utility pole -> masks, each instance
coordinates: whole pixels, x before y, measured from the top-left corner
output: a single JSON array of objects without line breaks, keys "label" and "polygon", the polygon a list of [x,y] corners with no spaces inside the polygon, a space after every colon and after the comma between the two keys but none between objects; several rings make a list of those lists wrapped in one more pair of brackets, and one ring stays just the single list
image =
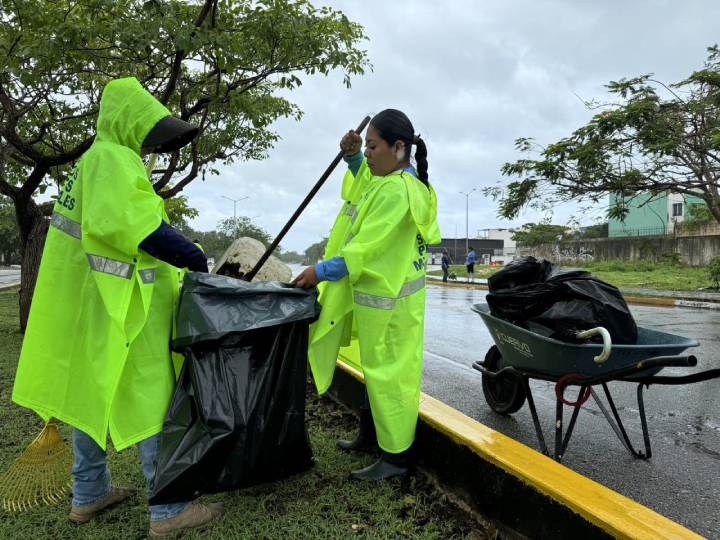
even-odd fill
[{"label": "utility pole", "polygon": [[454,245],[454,249],[453,260],[454,264],[458,264],[457,261],[457,224],[455,224],[455,232]]},{"label": "utility pole", "polygon": [[466,197],[466,233],[465,252],[467,255],[469,246],[469,198],[470,194],[471,194],[477,190],[477,188],[474,188],[468,192],[459,192]]},{"label": "utility pole", "polygon": [[233,202],[234,204],[233,224],[234,230],[234,236],[233,240],[237,239],[237,234],[238,226],[237,228],[236,206],[237,202],[244,200],[249,198],[249,196],[245,196],[238,199],[234,199],[223,195],[222,197],[227,199]]}]

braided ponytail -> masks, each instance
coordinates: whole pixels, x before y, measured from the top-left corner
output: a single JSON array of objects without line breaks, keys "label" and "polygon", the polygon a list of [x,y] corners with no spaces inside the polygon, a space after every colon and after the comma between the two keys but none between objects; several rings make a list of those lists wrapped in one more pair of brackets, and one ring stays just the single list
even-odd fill
[{"label": "braided ponytail", "polygon": [[414,137],[413,143],[416,145],[416,150],[414,155],[417,166],[418,178],[426,185],[428,185],[428,173],[427,150],[425,143],[419,135]]}]

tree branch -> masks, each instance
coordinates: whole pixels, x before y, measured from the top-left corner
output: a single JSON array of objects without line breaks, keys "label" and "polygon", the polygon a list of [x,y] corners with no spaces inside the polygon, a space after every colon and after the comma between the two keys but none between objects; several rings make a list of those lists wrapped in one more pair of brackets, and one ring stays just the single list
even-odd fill
[{"label": "tree branch", "polygon": [[[176,50],[172,65],[171,72],[167,85],[159,100],[165,105],[168,103],[175,89],[180,72],[181,65],[183,60],[188,53],[178,48]],[[194,23],[195,28],[199,28],[203,24],[214,5],[214,0],[206,0],[203,5]],[[193,31],[191,37],[196,33]]]},{"label": "tree branch", "polygon": [[50,166],[43,164],[36,164],[33,170],[24,183],[19,194],[20,198],[29,199],[40,184],[50,168]]},{"label": "tree branch", "polygon": [[158,192],[168,184],[173,175],[176,171],[177,166],[180,156],[180,151],[178,150],[172,153],[169,163],[160,179],[153,185],[154,191]]}]

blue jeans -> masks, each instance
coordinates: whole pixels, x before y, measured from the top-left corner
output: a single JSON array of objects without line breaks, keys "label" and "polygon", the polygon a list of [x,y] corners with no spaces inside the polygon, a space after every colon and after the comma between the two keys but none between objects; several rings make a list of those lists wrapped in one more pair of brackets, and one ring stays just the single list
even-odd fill
[{"label": "blue jeans", "polygon": [[[72,502],[74,506],[82,506],[94,503],[104,498],[109,492],[111,488],[110,472],[107,466],[106,452],[100,448],[92,438],[78,429],[73,429],[72,437],[73,441],[74,461],[72,469],[73,483],[73,498]],[[148,496],[153,488],[159,448],[159,433],[138,443],[138,452],[144,475],[146,479]],[[151,521],[166,519],[176,516],[184,510],[189,502],[155,505],[149,505]]]}]

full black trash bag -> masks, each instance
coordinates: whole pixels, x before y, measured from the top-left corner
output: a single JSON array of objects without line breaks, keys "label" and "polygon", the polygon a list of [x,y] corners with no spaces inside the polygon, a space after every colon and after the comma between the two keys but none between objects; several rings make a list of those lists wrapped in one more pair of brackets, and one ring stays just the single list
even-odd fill
[{"label": "full black trash bag", "polygon": [[637,340],[637,326],[623,297],[617,288],[597,278],[587,271],[575,270],[566,271],[542,259],[525,257],[511,263],[490,278],[487,299],[491,314],[520,326],[533,329],[558,340],[574,342],[576,332],[600,326],[608,330],[614,344],[634,344]]},{"label": "full black trash bag", "polygon": [[538,260],[533,257],[524,257],[513,261],[488,278],[488,286],[490,291],[496,291],[513,288],[517,286],[543,282],[552,274],[553,266],[550,262],[543,259]]},{"label": "full black trash bag", "polygon": [[185,276],[172,349],[184,353],[185,361],[163,426],[151,505],[189,500],[202,494],[230,490],[278,479],[306,470],[312,466],[313,458],[305,423],[305,402],[308,326],[320,314],[315,292],[292,287],[275,282],[251,283],[213,274],[190,273]]}]

